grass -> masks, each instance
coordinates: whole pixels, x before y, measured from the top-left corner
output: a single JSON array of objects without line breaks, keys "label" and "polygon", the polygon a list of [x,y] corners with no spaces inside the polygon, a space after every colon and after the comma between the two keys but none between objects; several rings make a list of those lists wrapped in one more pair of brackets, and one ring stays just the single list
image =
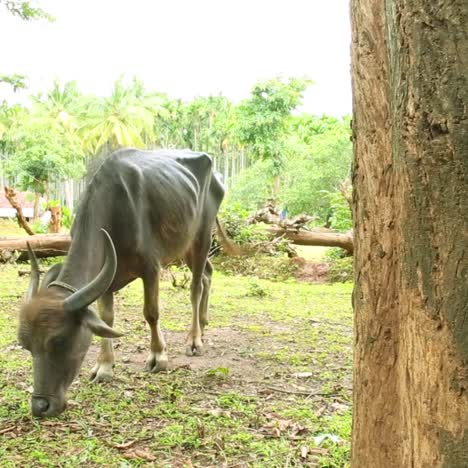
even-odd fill
[{"label": "grass", "polygon": [[70,406],[59,418],[41,421],[30,418],[29,395],[32,383],[30,355],[16,345],[16,321],[21,299],[27,287],[27,278],[18,277],[16,266],[5,266],[1,268],[0,301],[0,458],[2,467],[31,466],[110,466],[127,467],[140,466],[177,467],[240,466],[263,467],[305,466],[348,467],[351,424],[351,405],[350,401],[352,324],[350,298],[351,284],[315,285],[293,281],[279,282],[214,273],[210,322],[206,335],[207,347],[204,356],[188,358],[183,355],[183,344],[191,316],[188,289],[174,288],[168,280],[161,283],[162,325],[169,348],[171,370],[165,373],[147,374],[142,371],[149,340],[149,333],[142,315],[142,288],[140,282],[134,282],[116,296],[116,328],[127,334],[115,344],[117,358],[114,381],[104,385],[91,385],[86,378],[96,356],[97,344],[93,344],[81,373],[69,392]]},{"label": "grass", "polygon": [[15,219],[0,219],[0,232],[2,237],[24,237],[28,235],[25,230],[21,228],[18,224]]}]

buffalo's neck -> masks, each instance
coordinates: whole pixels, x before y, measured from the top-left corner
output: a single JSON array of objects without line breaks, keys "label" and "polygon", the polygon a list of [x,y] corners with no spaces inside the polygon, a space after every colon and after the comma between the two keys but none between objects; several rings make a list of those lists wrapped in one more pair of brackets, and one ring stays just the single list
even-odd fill
[{"label": "buffalo's neck", "polygon": [[85,231],[74,233],[68,254],[66,260],[59,276],[58,280],[66,283],[78,289],[86,285],[96,277],[102,268],[104,261],[104,252],[102,234],[99,229],[95,232]]}]

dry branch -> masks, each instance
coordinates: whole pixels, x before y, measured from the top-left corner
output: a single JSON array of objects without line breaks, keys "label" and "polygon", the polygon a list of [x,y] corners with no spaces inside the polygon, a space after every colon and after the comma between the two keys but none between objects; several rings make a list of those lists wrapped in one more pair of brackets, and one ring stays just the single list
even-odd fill
[{"label": "dry branch", "polygon": [[332,231],[317,231],[295,230],[288,230],[283,228],[271,226],[265,229],[272,235],[272,239],[282,235],[295,244],[300,245],[337,247],[342,248],[352,255],[353,251],[353,237],[351,232],[344,234],[336,233]]},{"label": "dry branch", "polygon": [[8,200],[10,204],[16,211],[16,215],[19,226],[23,228],[29,235],[34,235],[34,233],[26,220],[26,218],[24,217],[21,205],[18,202],[16,198],[17,194],[15,189],[5,186],[4,188],[5,196]]}]

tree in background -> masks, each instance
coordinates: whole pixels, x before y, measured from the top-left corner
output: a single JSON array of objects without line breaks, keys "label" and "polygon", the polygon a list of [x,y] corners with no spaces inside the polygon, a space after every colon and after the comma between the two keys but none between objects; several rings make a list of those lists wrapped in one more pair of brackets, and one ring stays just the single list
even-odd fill
[{"label": "tree in background", "polygon": [[132,84],[127,87],[120,78],[115,84],[113,91],[109,97],[88,96],[84,98],[81,108],[81,119],[83,124],[80,130],[83,140],[83,144],[86,151],[94,155],[103,152],[109,152],[122,147],[130,146],[140,148],[144,148],[157,139],[154,134],[155,126],[154,120],[157,115],[165,113],[162,97],[156,94],[147,94],[139,80],[134,80]]},{"label": "tree in background", "polygon": [[[348,230],[351,226],[351,211],[340,189],[342,182],[349,177],[352,157],[352,144],[350,140],[350,118],[339,119],[325,116],[319,117],[303,114],[299,116],[290,116],[289,127],[285,140],[285,146],[282,181],[278,195],[278,200],[287,210],[290,216],[306,213],[316,216],[318,224],[329,224],[333,229]],[[242,173],[228,195],[228,200],[241,205],[250,210],[257,210],[271,194],[271,189],[276,173],[273,163],[270,159],[263,159],[256,162]]]},{"label": "tree in background", "polygon": [[25,112],[22,117],[11,125],[6,136],[4,134],[4,145],[6,152],[9,156],[5,162],[5,172],[16,180],[16,185],[22,190],[31,190],[36,193],[36,199],[34,211],[35,219],[38,214],[40,195],[48,195],[49,185],[52,180],[79,176],[83,170],[83,153],[81,147],[81,142],[76,135],[63,129],[60,125],[52,124],[50,119],[32,118]]},{"label": "tree in background", "polygon": [[24,0],[0,0],[0,5],[4,6],[11,14],[20,18],[24,20],[33,20],[44,19],[48,21],[52,21],[55,19],[42,9],[37,7],[33,7],[30,1]]},{"label": "tree in background", "polygon": [[[290,213],[294,215],[303,212],[313,214],[325,224],[328,217],[333,216],[332,201],[336,202],[340,196],[339,188],[341,183],[350,175],[352,152],[352,144],[350,140],[350,118],[339,119],[325,116],[317,117],[307,115],[295,116],[291,119],[291,128],[287,148],[287,158],[284,165],[284,173],[283,182],[280,192],[280,199],[286,202]],[[349,206],[344,207],[349,213]]]},{"label": "tree in background", "polygon": [[468,34],[468,3],[464,1],[443,2],[354,0],[351,5],[353,37],[352,66],[354,104],[353,127],[355,156],[353,175],[354,190],[355,288],[353,296],[355,315],[355,348],[352,464],[356,467],[467,467],[468,452],[468,300],[466,222],[468,218],[466,176],[468,148]]},{"label": "tree in background", "polygon": [[239,106],[236,120],[238,137],[241,144],[245,145],[255,159],[271,159],[274,171],[274,183],[273,192],[275,196],[279,194],[280,184],[280,175],[284,167],[285,157],[285,140],[288,129],[287,123],[292,111],[298,107],[301,103],[304,91],[312,82],[306,79],[290,78],[286,81],[279,78],[275,78],[267,81],[259,82],[253,87],[250,98],[243,101]]},{"label": "tree in background", "polygon": [[[70,211],[81,187],[70,178],[79,177],[87,161],[97,155],[127,146],[143,148],[188,148],[209,153],[213,158],[215,169],[223,174],[225,183],[229,188],[229,199],[248,209],[255,210],[272,196],[274,186],[277,200],[288,207],[290,215],[306,212],[317,216],[319,224],[335,218],[338,184],[348,175],[351,147],[349,140],[349,121],[322,116],[292,115],[293,110],[300,102],[303,91],[309,82],[298,79],[280,80],[276,78],[256,85],[250,98],[236,105],[223,96],[198,97],[188,102],[170,98],[162,93],[147,90],[141,81],[135,78],[130,83],[118,79],[110,97],[82,95],[75,82],[62,84],[55,82],[47,92],[32,97],[29,110],[4,104],[0,109],[0,146],[4,170],[21,187],[41,179],[36,187],[53,187],[54,197],[65,201]],[[57,154],[56,162],[66,162],[63,172],[53,169],[52,142],[41,131],[47,132],[63,146]],[[33,138],[39,138],[31,165],[24,156],[33,147]],[[38,175],[40,157],[44,158],[44,172]],[[332,223],[333,227],[344,226],[341,218]],[[41,144],[48,151],[37,152]],[[283,183],[279,185],[279,171],[281,171]],[[21,146],[23,156],[16,154]],[[70,149],[76,153],[72,159]]]},{"label": "tree in background", "polygon": [[[0,0],[0,6],[4,6],[9,13],[22,19],[27,21],[44,19],[50,22],[54,21],[54,18],[42,9],[37,7],[33,7],[29,1],[25,0]],[[24,75],[16,74],[0,75],[0,84],[4,83],[13,87],[14,92],[20,89],[26,89],[26,78]]]}]

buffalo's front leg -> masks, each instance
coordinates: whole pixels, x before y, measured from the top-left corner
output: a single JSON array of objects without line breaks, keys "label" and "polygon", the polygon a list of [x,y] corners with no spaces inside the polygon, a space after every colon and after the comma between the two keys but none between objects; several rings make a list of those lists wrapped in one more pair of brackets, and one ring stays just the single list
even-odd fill
[{"label": "buffalo's front leg", "polygon": [[159,270],[147,274],[143,277],[144,291],[144,316],[149,325],[151,333],[150,353],[146,361],[145,370],[152,372],[158,372],[167,369],[168,361],[166,346],[160,327],[159,320]]},{"label": "buffalo's front leg", "polygon": [[[101,347],[96,364],[92,370],[90,377],[93,383],[96,383],[111,380],[113,376],[114,358],[112,339],[108,338],[101,338]],[[113,293],[108,292],[98,299],[98,306],[99,314],[105,323],[111,327],[113,326],[114,319],[113,302]]]}]

